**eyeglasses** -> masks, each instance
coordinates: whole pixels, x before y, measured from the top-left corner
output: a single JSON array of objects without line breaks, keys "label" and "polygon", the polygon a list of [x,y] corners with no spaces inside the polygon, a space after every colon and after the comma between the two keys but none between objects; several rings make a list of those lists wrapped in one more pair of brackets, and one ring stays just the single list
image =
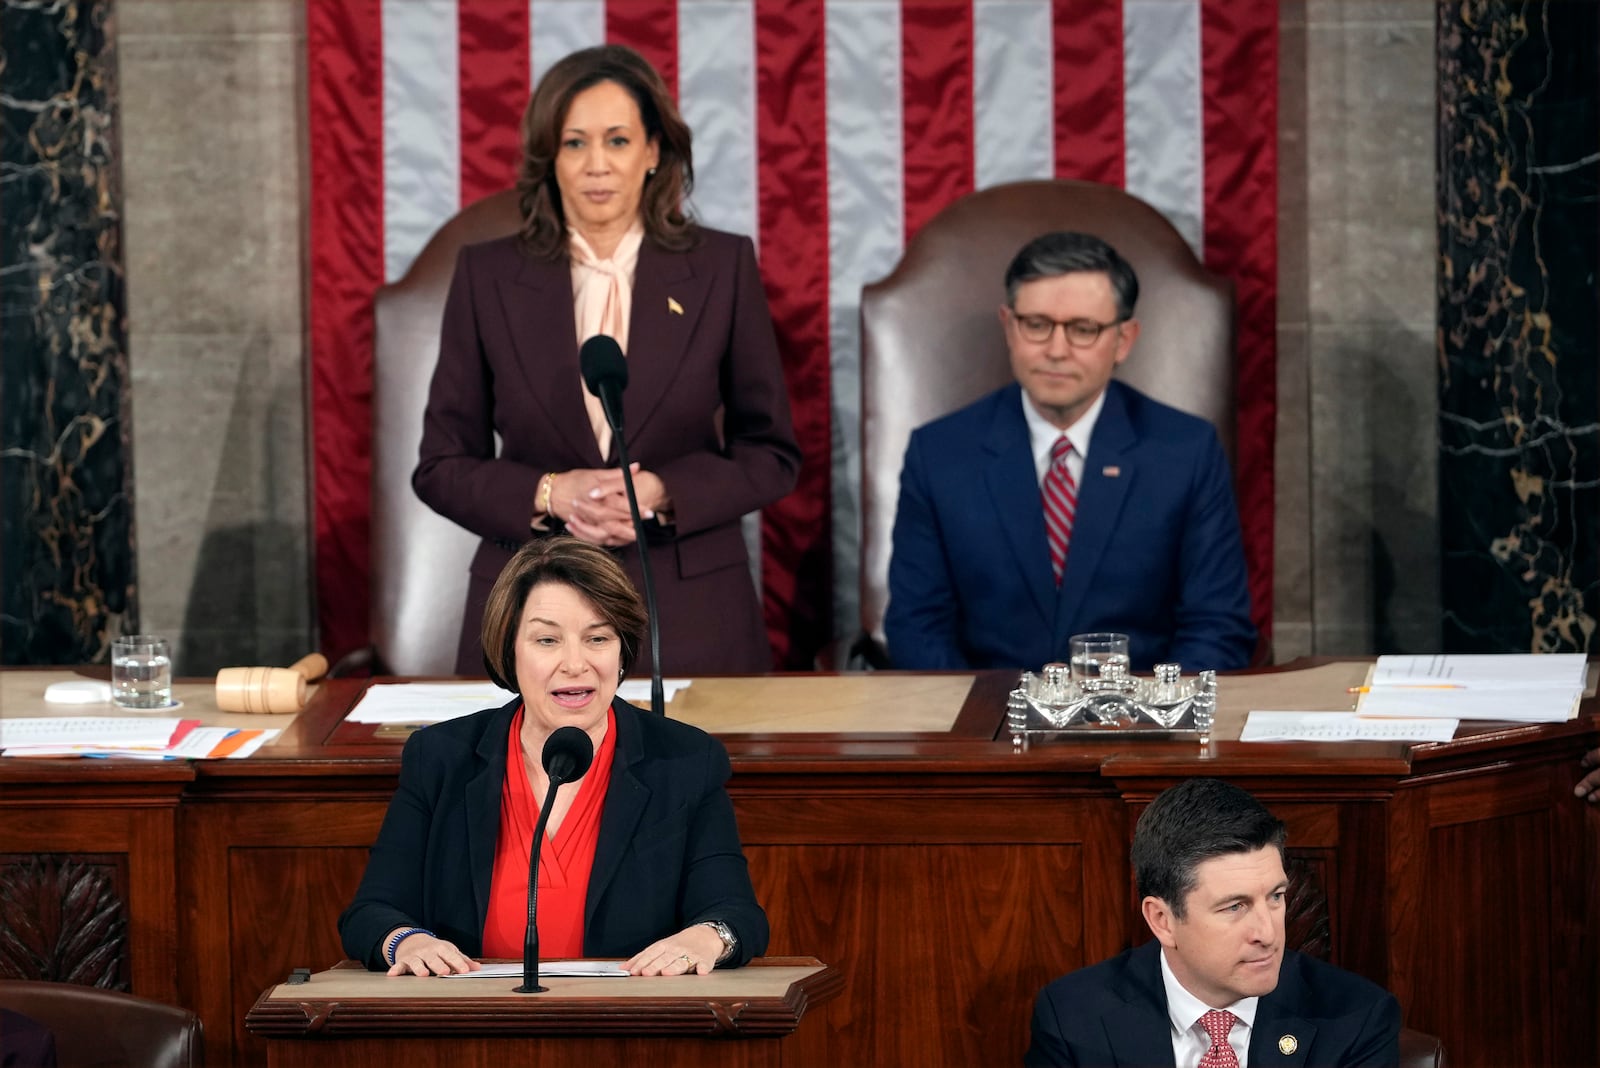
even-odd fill
[{"label": "eyeglasses", "polygon": [[1061,327],[1069,345],[1075,348],[1086,348],[1094,345],[1105,331],[1119,326],[1127,320],[1119,319],[1104,323],[1091,319],[1082,318],[1060,321],[1045,316],[1031,315],[1020,315],[1013,309],[1010,313],[1010,318],[1026,341],[1037,344],[1048,343],[1057,327]]}]

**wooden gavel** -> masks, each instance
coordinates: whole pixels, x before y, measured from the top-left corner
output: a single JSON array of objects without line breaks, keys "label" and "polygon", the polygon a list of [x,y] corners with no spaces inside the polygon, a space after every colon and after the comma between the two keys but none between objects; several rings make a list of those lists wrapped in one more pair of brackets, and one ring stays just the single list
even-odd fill
[{"label": "wooden gavel", "polygon": [[311,653],[287,668],[257,667],[237,667],[220,669],[216,681],[216,702],[220,711],[277,714],[298,712],[305,707],[307,682],[321,677],[327,673],[329,663],[321,653]]}]

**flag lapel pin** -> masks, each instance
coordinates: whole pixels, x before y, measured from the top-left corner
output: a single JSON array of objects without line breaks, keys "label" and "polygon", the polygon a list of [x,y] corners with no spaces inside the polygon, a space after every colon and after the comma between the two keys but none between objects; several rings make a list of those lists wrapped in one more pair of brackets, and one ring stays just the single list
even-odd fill
[{"label": "flag lapel pin", "polygon": [[1102,475],[1107,478],[1118,478],[1121,474],[1120,466],[1116,465],[1107,465],[1102,468]]}]

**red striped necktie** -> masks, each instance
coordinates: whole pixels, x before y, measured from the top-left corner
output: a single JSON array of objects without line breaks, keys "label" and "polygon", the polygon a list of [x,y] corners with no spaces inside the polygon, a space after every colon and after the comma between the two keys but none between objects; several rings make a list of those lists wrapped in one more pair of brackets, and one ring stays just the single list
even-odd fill
[{"label": "red striped necktie", "polygon": [[1074,447],[1064,433],[1052,444],[1050,465],[1042,484],[1042,496],[1046,530],[1055,582],[1058,588],[1062,580],[1075,513],[1077,497],[1077,486],[1067,466],[1067,460]]}]

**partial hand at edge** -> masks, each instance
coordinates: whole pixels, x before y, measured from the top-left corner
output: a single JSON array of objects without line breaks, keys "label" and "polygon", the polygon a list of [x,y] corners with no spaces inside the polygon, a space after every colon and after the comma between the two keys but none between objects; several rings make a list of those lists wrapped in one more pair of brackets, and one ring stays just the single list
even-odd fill
[{"label": "partial hand at edge", "polygon": [[1576,796],[1587,799],[1590,803],[1600,803],[1600,747],[1585,754],[1581,760],[1581,766],[1593,769],[1576,785],[1574,792]]}]

